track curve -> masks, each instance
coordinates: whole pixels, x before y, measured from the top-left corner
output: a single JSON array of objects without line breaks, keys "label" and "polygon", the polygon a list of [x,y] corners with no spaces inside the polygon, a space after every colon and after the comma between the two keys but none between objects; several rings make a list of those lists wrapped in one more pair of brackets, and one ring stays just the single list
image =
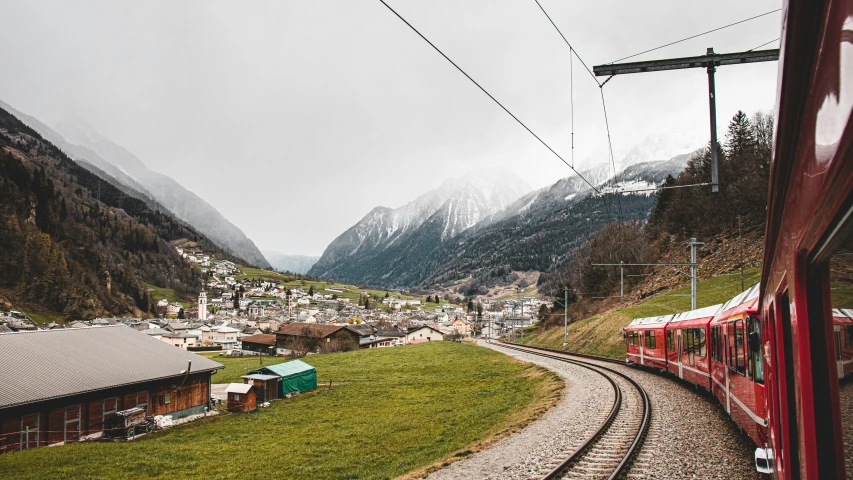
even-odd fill
[{"label": "track curve", "polygon": [[614,399],[610,412],[600,427],[578,448],[573,451],[567,458],[556,462],[551,469],[542,478],[546,480],[562,478],[600,478],[612,479],[619,478],[626,470],[638,452],[648,430],[650,421],[651,409],[649,398],[644,389],[635,381],[622,373],[601,365],[570,357],[575,355],[562,352],[502,342],[496,342],[506,348],[573,364],[590,370],[603,376],[613,388]]}]

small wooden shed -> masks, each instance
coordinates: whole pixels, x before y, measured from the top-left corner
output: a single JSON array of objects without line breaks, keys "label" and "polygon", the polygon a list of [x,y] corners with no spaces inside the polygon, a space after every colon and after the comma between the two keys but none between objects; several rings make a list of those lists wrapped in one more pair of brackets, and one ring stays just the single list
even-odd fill
[{"label": "small wooden shed", "polygon": [[256,392],[254,390],[253,385],[249,384],[231,383],[226,390],[228,403],[227,410],[231,412],[249,412],[255,410],[257,406]]},{"label": "small wooden shed", "polygon": [[279,399],[279,381],[281,377],[278,375],[256,373],[242,376],[244,383],[252,385],[256,393],[256,400],[261,403]]}]

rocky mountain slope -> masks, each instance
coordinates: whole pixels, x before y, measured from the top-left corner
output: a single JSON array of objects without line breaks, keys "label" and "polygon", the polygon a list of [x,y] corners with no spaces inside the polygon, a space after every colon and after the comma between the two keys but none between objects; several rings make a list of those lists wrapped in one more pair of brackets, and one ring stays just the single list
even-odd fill
[{"label": "rocky mountain slope", "polygon": [[0,101],[0,106],[15,116],[84,167],[97,174],[105,173],[125,187],[132,189],[145,199],[154,201],[179,219],[189,224],[209,238],[217,247],[251,265],[270,269],[270,264],[256,246],[242,231],[223,216],[212,206],[168,176],[149,170],[142,161],[126,149],[104,137],[81,120],[58,124],[54,130],[38,120],[19,111]]},{"label": "rocky mountain slope", "polygon": [[353,282],[387,286],[407,285],[423,277],[420,266],[409,264],[416,259],[425,259],[452,239],[504,209],[530,190],[530,186],[511,173],[499,171],[473,172],[460,179],[449,179],[438,188],[397,209],[376,207],[360,221],[337,238],[329,245],[320,259],[309,271],[310,275]]}]

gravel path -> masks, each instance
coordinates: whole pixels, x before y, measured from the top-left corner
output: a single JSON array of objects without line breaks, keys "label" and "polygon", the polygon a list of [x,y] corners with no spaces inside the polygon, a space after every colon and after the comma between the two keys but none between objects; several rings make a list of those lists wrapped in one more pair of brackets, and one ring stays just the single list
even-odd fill
[{"label": "gravel path", "polygon": [[[452,464],[430,475],[428,479],[524,479],[540,477],[546,465],[556,457],[564,458],[594,432],[606,417],[613,400],[613,389],[604,378],[584,368],[562,362],[503,348],[496,345],[481,343],[481,345],[550,369],[565,379],[567,386],[560,401],[539,419],[518,433],[503,438],[487,449]],[[598,406],[603,403],[609,406],[604,409]]]},{"label": "gravel path", "polygon": [[[628,478],[637,479],[657,478],[666,479],[684,478],[695,479],[759,479],[763,477],[754,470],[753,445],[738,429],[713,398],[695,393],[690,386],[656,374],[607,363],[608,367],[617,369],[635,379],[646,391],[653,407],[648,436],[628,474]],[[489,448],[433,473],[429,479],[513,479],[542,477],[546,463],[553,463],[555,455],[561,460],[592,433],[602,421],[612,403],[613,390],[602,377],[581,367],[488,344],[480,344],[550,369],[564,378],[567,384],[563,398],[540,419],[518,433],[502,439]]]}]

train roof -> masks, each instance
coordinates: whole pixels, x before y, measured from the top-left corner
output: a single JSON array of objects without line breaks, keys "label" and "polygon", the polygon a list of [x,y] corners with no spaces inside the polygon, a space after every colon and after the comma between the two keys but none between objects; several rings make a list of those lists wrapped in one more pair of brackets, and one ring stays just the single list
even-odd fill
[{"label": "train roof", "polygon": [[853,309],[841,309],[835,308],[832,310],[834,318],[844,318],[853,321]]},{"label": "train roof", "polygon": [[683,312],[675,316],[671,323],[713,317],[720,311],[724,304],[717,304],[714,305],[694,310]]},{"label": "train roof", "polygon": [[663,316],[650,317],[638,318],[633,320],[629,325],[630,326],[642,325],[661,324],[667,324],[675,318],[675,315],[661,315]]},{"label": "train roof", "polygon": [[727,302],[719,309],[718,313],[724,312],[753,300],[757,299],[760,291],[759,287],[759,283],[755,283],[753,286],[736,296]]}]

